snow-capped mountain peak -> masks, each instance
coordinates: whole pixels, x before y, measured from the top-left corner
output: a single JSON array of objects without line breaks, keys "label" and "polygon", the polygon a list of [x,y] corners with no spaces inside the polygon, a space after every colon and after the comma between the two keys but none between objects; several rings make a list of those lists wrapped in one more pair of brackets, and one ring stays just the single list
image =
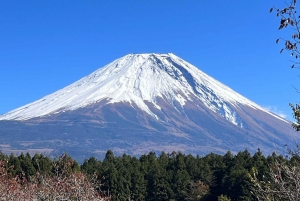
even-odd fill
[{"label": "snow-capped mountain peak", "polygon": [[236,125],[242,126],[242,121],[233,108],[238,107],[240,104],[264,111],[284,121],[285,120],[264,109],[203,72],[194,66],[173,54],[155,54],[129,54],[114,61],[87,76],[64,88],[31,103],[0,116],[0,120],[24,120],[62,112],[68,110],[73,110],[87,106],[107,99],[107,104],[111,104],[121,102],[128,102],[135,105],[152,116],[158,119],[157,114],[148,107],[149,103],[153,104],[156,109],[160,110],[161,106],[157,102],[158,97],[172,105],[176,102],[183,107],[188,102],[192,102],[196,99],[200,100],[203,104],[211,110],[220,114],[229,121]]}]

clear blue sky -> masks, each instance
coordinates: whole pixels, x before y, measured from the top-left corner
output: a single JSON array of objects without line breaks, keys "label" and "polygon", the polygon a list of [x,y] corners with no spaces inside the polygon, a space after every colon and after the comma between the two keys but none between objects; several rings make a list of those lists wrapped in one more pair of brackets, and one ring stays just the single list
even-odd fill
[{"label": "clear blue sky", "polygon": [[0,0],[0,114],[4,113],[31,102],[66,86],[110,62],[129,53],[166,53],[171,52],[198,67],[206,73],[217,79],[251,100],[265,107],[269,107],[279,113],[287,115],[291,119],[291,113],[288,103],[298,103],[300,96],[292,86],[300,88],[299,70],[290,69],[289,57],[287,53],[279,54],[282,45],[276,45],[275,40],[287,32],[278,31],[279,20],[274,13],[270,15],[269,10],[272,6],[283,7],[285,0],[264,1],[260,0],[232,0],[228,1],[220,0],[213,1],[209,0],[153,0],[149,1],[143,0],[110,1],[92,0],[83,1],[75,0],[53,0],[49,1],[33,0],[28,1],[6,0]]}]

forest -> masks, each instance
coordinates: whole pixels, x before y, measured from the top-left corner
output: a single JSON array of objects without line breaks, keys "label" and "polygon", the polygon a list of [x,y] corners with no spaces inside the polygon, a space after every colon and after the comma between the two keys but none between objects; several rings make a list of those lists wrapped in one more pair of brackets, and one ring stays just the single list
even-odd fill
[{"label": "forest", "polygon": [[115,156],[112,150],[108,150],[104,159],[100,161],[94,157],[87,159],[80,165],[76,161],[66,154],[54,159],[42,154],[31,156],[27,153],[16,156],[12,154],[8,156],[2,153],[0,155],[0,200],[112,200],[116,201],[139,200],[155,201],[164,200],[191,200],[229,201],[246,200],[257,200],[252,190],[253,183],[251,175],[254,168],[257,173],[254,178],[262,178],[269,173],[270,165],[277,161],[290,162],[287,158],[274,153],[267,157],[259,150],[253,155],[246,150],[233,154],[229,151],[223,155],[211,153],[205,156],[186,154],[179,152],[167,153],[163,152],[158,155],[153,152],[138,157],[127,155]]}]

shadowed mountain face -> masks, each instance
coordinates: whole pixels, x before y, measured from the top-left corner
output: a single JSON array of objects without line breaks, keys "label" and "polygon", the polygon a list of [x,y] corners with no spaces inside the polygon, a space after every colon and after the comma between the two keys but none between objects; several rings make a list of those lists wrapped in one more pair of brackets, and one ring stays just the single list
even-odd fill
[{"label": "shadowed mountain face", "polygon": [[282,153],[285,144],[290,144],[299,139],[298,135],[291,127],[291,123],[257,105],[173,54],[131,54],[120,58],[76,82],[54,93],[34,102],[0,116],[0,149],[5,153],[26,151],[50,154],[55,157],[63,152],[67,152],[79,161],[91,156],[103,156],[109,148],[120,154],[125,153],[139,155],[152,151],[179,151],[196,154],[205,154],[210,152],[223,153],[229,150],[236,151],[247,149],[253,152],[259,148],[266,153],[277,151]]}]

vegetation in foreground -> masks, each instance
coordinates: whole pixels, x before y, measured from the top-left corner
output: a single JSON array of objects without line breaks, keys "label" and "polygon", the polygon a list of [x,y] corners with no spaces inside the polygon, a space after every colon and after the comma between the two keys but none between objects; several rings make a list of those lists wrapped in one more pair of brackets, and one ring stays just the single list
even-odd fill
[{"label": "vegetation in foreground", "polygon": [[98,186],[97,185],[99,181],[80,172],[80,168],[77,163],[65,154],[57,159],[51,160],[50,158],[36,154],[33,158],[28,154],[22,154],[17,157],[13,155],[7,156],[1,153],[0,158],[0,201],[16,201],[20,200],[24,201],[29,200],[51,201],[74,200],[95,200],[103,201],[105,196],[101,195],[97,190]]},{"label": "vegetation in foreground", "polygon": [[258,181],[269,173],[269,165],[277,161],[289,162],[289,160],[275,154],[266,157],[258,150],[253,156],[246,150],[235,155],[228,151],[224,156],[212,153],[203,157],[183,154],[179,152],[168,153],[162,152],[158,157],[153,151],[138,158],[127,155],[115,156],[109,149],[104,160],[100,161],[93,157],[86,160],[81,166],[69,156],[65,154],[56,159],[37,154],[32,157],[28,154],[17,156],[0,154],[0,200],[112,200],[116,201],[137,200],[157,201],[162,200],[208,200],[212,201],[245,200],[258,200],[252,192],[254,184],[253,170],[257,171],[254,178]]}]

